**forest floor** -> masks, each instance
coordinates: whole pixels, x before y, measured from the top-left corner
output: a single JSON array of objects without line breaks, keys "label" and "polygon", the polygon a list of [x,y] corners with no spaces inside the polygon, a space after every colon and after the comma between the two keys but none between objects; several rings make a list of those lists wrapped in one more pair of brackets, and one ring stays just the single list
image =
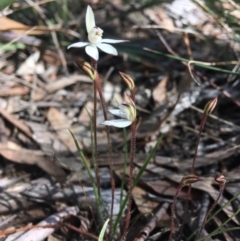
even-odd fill
[{"label": "forest floor", "polygon": [[[87,40],[85,18],[87,5],[91,5],[98,26],[104,30],[103,38],[130,40],[113,46],[118,50],[118,56],[108,55],[100,51],[98,66],[103,88],[103,95],[108,109],[113,109],[123,102],[127,87],[119,75],[119,71],[131,75],[136,84],[137,132],[134,173],[141,169],[158,140],[162,138],[160,144],[133,191],[132,220],[127,240],[168,240],[171,223],[171,205],[183,177],[190,173],[204,107],[208,101],[218,98],[217,106],[207,120],[198,146],[194,173],[202,179],[193,185],[188,210],[184,209],[188,188],[184,187],[179,193],[176,207],[174,240],[240,240],[240,175],[239,149],[240,139],[240,73],[239,68],[240,44],[231,28],[220,18],[203,10],[199,4],[186,0],[164,1],[146,1],[130,4],[119,1],[34,1],[16,3],[4,10],[0,22],[0,191],[0,240],[33,240],[97,240],[103,223],[99,220],[92,182],[79,154],[69,129],[73,132],[85,157],[92,167],[92,135],[90,118],[93,114],[93,82],[74,62],[79,60],[91,62],[84,48],[72,48],[68,50],[67,46],[78,41]],[[123,167],[129,153],[130,143],[130,128],[124,130],[110,127],[114,166],[113,171],[116,184],[113,217],[119,213],[121,202],[127,191],[127,178],[122,179]],[[97,106],[97,129],[99,172],[101,180],[101,192],[105,205],[102,218],[107,219],[111,204],[111,179],[107,154],[108,148],[105,128],[101,123],[105,121],[99,100]],[[219,174],[225,175],[226,183],[223,193],[212,214],[214,214],[203,230],[203,238],[190,237],[203,221],[205,215],[219,195],[219,186],[214,179]],[[228,0],[224,9],[240,20],[240,9]],[[122,233],[124,213],[115,233]],[[109,112],[108,119],[114,119]]]}]

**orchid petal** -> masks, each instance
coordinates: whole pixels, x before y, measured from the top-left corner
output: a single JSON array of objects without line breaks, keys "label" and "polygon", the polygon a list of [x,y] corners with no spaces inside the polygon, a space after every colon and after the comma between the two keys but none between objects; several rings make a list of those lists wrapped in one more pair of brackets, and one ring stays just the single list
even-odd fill
[{"label": "orchid petal", "polygon": [[108,111],[110,112],[110,113],[116,116],[127,119],[127,118],[126,114],[122,112],[118,109],[113,109]]},{"label": "orchid petal", "polygon": [[89,33],[96,25],[95,22],[94,14],[91,7],[88,5],[85,19],[87,32]]},{"label": "orchid petal", "polygon": [[101,124],[109,126],[112,126],[120,128],[124,128],[132,124],[132,122],[128,120],[124,119],[117,119],[115,120],[109,120],[105,121],[102,123]]},{"label": "orchid petal", "polygon": [[117,43],[126,42],[130,42],[127,40],[121,40],[107,39],[102,39],[102,41],[100,42],[105,43]]},{"label": "orchid petal", "polygon": [[85,50],[88,55],[95,60],[98,61],[99,57],[99,54],[98,50],[95,45],[90,45],[86,46]]},{"label": "orchid petal", "polygon": [[95,45],[104,52],[105,52],[112,55],[118,55],[118,53],[116,49],[112,46],[108,44],[104,44],[100,43]]},{"label": "orchid petal", "polygon": [[78,42],[73,44],[72,44],[67,47],[67,49],[74,47],[76,48],[80,48],[85,46],[89,44],[90,43],[84,42]]}]

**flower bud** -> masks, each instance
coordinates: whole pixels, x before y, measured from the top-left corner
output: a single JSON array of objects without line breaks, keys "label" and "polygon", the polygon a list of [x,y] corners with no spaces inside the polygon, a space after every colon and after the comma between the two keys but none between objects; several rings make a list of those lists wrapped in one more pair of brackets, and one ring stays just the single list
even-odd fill
[{"label": "flower bud", "polygon": [[186,186],[186,185],[194,183],[200,180],[200,177],[194,174],[190,174],[188,175],[183,177],[181,182],[182,184],[182,186]]},{"label": "flower bud", "polygon": [[210,115],[215,108],[217,104],[218,99],[216,98],[218,97],[214,98],[214,99],[209,101],[205,106],[204,110],[204,114],[208,115],[206,116]]},{"label": "flower bud", "polygon": [[127,94],[125,94],[125,95],[126,102],[124,103],[122,103],[121,107],[120,105],[120,109],[122,108],[126,108],[126,106],[128,110],[127,111],[123,111],[127,116],[129,120],[133,121],[131,122],[135,121],[137,113],[136,111],[136,107],[134,102],[131,97]]},{"label": "flower bud", "polygon": [[224,186],[226,182],[226,181],[225,177],[221,174],[219,174],[215,177],[215,181],[219,183],[219,185],[223,185]]},{"label": "flower bud", "polygon": [[130,75],[128,75],[122,72],[119,72],[120,75],[123,80],[127,85],[130,90],[132,91],[135,87],[134,81],[133,80]]},{"label": "flower bud", "polygon": [[78,59],[76,59],[75,62],[81,70],[82,69],[94,82],[96,75],[96,73],[94,69],[88,62],[82,61]]}]

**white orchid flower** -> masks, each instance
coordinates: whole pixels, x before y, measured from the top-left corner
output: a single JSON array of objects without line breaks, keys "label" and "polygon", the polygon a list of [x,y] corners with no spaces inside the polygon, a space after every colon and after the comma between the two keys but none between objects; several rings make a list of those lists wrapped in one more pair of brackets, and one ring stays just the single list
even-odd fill
[{"label": "white orchid flower", "polygon": [[88,38],[89,42],[78,42],[70,45],[68,48],[76,47],[78,48],[86,46],[85,49],[86,53],[92,58],[97,61],[99,58],[99,53],[97,48],[101,49],[102,51],[112,55],[118,55],[118,54],[117,50],[111,45],[106,43],[119,43],[128,41],[126,40],[120,40],[106,39],[102,39],[103,30],[97,26],[96,27],[94,14],[91,7],[89,6],[88,5],[87,9],[85,21],[86,21],[86,27],[88,35]]},{"label": "white orchid flower", "polygon": [[136,109],[135,104],[131,98],[130,96],[126,95],[126,96],[128,99],[127,103],[125,102],[120,105],[118,109],[109,110],[109,112],[116,116],[123,118],[121,119],[107,120],[102,123],[103,125],[112,126],[120,128],[124,128],[131,125],[136,118]]}]

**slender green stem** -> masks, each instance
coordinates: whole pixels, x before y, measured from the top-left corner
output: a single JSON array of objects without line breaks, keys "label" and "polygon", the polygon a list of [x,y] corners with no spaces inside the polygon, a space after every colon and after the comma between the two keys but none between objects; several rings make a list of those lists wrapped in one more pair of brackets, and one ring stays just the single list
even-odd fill
[{"label": "slender green stem", "polygon": [[[98,196],[99,200],[98,202],[101,206],[102,202],[102,201],[100,189],[101,185],[100,181],[99,168],[98,156],[97,141],[97,92],[96,83],[94,80],[93,84],[94,88],[94,103],[93,120],[93,136],[94,144],[93,142],[94,158],[95,164],[94,169],[95,171],[96,181],[98,193]],[[92,66],[95,67],[97,66],[97,62],[94,60],[92,60]],[[102,219],[101,221],[103,221]]]},{"label": "slender green stem", "polygon": [[[197,66],[216,71],[239,76],[240,75],[239,71],[233,72],[233,71],[221,68],[218,68],[213,66],[207,65],[201,62],[196,62],[198,61],[191,63]],[[167,54],[157,51],[147,48],[143,48],[144,50],[161,55],[168,57],[172,59],[173,59],[184,62],[189,62],[189,59],[184,58],[171,54]],[[229,61],[224,64],[231,64],[232,61]]]},{"label": "slender green stem", "polygon": [[68,1],[66,0],[62,0],[62,14],[61,12],[63,22],[67,22],[67,18],[68,8]]},{"label": "slender green stem", "polygon": [[69,128],[69,131],[73,139],[78,151],[80,156],[87,171],[93,187],[94,193],[95,196],[97,201],[98,207],[99,216],[101,220],[103,220],[102,215],[101,206],[100,197],[98,195],[98,189],[96,185],[95,181],[90,168],[89,165],[88,161],[87,161],[83,152],[80,147],[76,138],[72,131]]}]

